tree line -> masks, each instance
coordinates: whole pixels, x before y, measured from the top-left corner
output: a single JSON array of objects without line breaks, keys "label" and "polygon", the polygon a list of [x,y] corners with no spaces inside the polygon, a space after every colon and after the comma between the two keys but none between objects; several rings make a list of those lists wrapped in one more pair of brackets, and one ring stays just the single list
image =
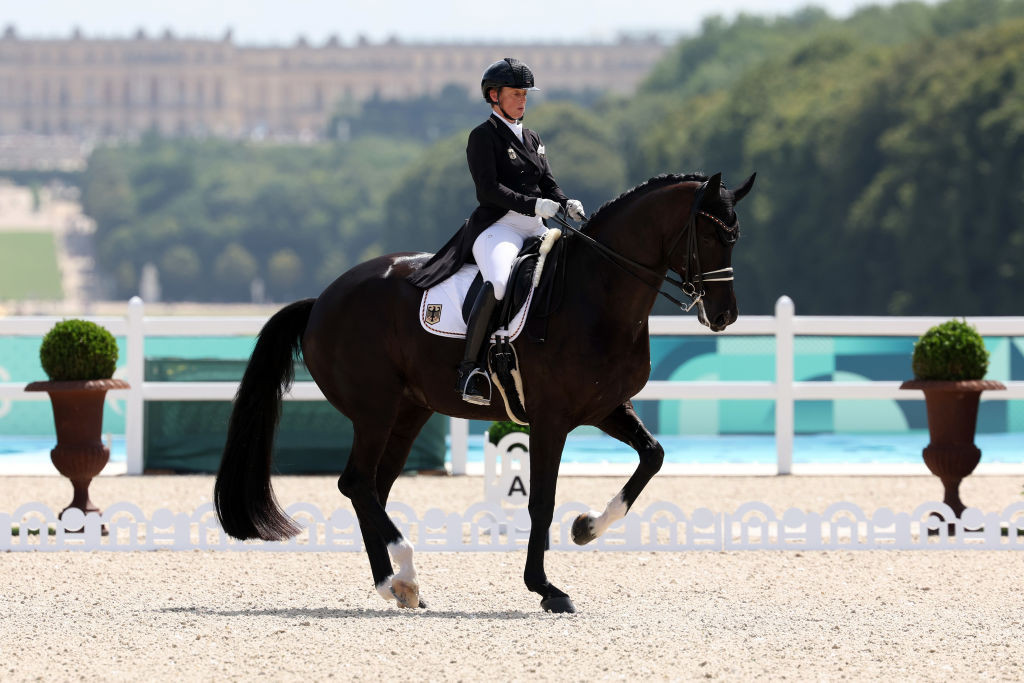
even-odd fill
[{"label": "tree line", "polygon": [[[951,0],[932,6],[916,3],[866,8],[841,21],[813,8],[775,19],[741,16],[733,21],[709,19],[695,37],[682,41],[655,69],[636,95],[531,103],[525,124],[541,133],[557,178],[568,195],[580,198],[590,212],[639,182],[663,172],[722,171],[729,183],[758,171],[757,186],[741,207],[742,235],[733,255],[741,314],[769,314],[778,295],[787,294],[808,314],[1020,314],[1016,294],[1024,284],[1024,36],[1024,0]],[[166,299],[247,300],[251,281],[260,278],[275,301],[313,295],[348,267],[382,252],[437,249],[458,227],[476,204],[464,152],[467,129],[487,115],[487,107],[453,91],[411,102],[340,106],[334,119],[335,141],[313,146],[253,145],[227,141],[145,138],[137,144],[95,150],[82,179],[85,211],[96,219],[99,268],[109,275],[111,296],[134,295],[143,264],[157,264]]]}]

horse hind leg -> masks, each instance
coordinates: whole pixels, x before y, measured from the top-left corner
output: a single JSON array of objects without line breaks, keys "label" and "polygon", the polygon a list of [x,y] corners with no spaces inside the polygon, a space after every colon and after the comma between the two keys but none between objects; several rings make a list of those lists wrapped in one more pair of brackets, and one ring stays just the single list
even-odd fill
[{"label": "horse hind leg", "polygon": [[571,537],[576,544],[584,545],[603,535],[610,526],[624,517],[646,485],[661,468],[664,456],[663,448],[643,424],[633,409],[631,402],[627,401],[618,407],[597,426],[611,436],[630,445],[637,451],[640,461],[635,471],[626,484],[606,506],[603,512],[590,511],[577,517],[571,528]]},{"label": "horse hind leg", "polygon": [[[383,456],[378,464],[376,481],[377,491],[377,499],[382,506],[386,506],[393,485],[404,469],[413,443],[426,423],[432,415],[433,411],[405,402],[400,408],[390,434]],[[379,544],[378,552],[386,561],[386,571],[380,574],[374,572],[375,589],[386,600],[396,600],[399,594],[408,594],[408,588],[400,583],[397,589],[394,585],[395,575],[391,560],[394,555],[380,536],[375,536],[375,542]],[[420,596],[419,608],[427,608],[425,601]]]},{"label": "horse hind leg", "polygon": [[[404,466],[413,440],[431,414],[429,410],[405,406],[399,412],[393,425],[384,428],[379,425],[372,427],[362,424],[356,425],[356,434],[349,462],[338,483],[339,490],[351,500],[356,511],[370,563],[376,589],[381,596],[388,600],[395,599],[401,607],[426,607],[419,598],[419,587],[413,559],[414,547],[401,533],[387,514],[384,507],[392,485]],[[398,570],[394,572],[392,563],[397,564]]]}]

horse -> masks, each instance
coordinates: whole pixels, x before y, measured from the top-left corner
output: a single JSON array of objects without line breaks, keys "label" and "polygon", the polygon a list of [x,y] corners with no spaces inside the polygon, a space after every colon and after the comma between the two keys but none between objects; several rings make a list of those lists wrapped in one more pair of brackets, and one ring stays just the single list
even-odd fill
[{"label": "horse", "polygon": [[[548,580],[543,561],[553,514],[558,469],[567,434],[578,425],[592,425],[632,447],[639,456],[635,471],[602,511],[580,515],[572,524],[572,539],[582,545],[595,539],[625,515],[662,464],[665,451],[635,413],[631,400],[648,381],[650,370],[649,314],[666,279],[691,298],[700,322],[717,333],[738,317],[730,257],[740,229],[734,207],[752,189],[754,174],[734,191],[727,189],[718,175],[675,174],[653,177],[602,206],[569,241],[560,306],[549,313],[545,343],[516,343],[530,429],[530,486],[528,508],[531,524],[523,579],[528,590],[540,595],[543,610],[568,614],[577,610],[569,596]],[[431,254],[396,253],[369,260],[342,274],[318,296],[289,304],[269,318],[259,334],[236,395],[214,490],[215,508],[224,532],[237,539],[285,540],[301,530],[279,507],[270,482],[273,442],[283,394],[293,381],[294,359],[301,358],[327,400],[352,421],[355,439],[337,486],[354,507],[378,594],[404,608],[425,607],[413,561],[414,548],[384,510],[389,494],[408,457],[413,440],[433,413],[476,420],[508,420],[502,401],[483,406],[466,403],[454,389],[455,370],[462,357],[463,342],[429,334],[420,327],[418,313],[423,291],[406,280]]]}]

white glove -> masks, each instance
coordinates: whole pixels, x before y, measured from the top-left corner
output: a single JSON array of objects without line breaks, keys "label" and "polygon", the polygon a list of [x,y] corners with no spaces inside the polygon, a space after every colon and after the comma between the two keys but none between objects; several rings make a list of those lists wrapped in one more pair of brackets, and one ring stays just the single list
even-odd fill
[{"label": "white glove", "polygon": [[534,213],[541,218],[551,218],[556,214],[560,207],[560,205],[555,201],[544,198],[538,198],[536,201]]},{"label": "white glove", "polygon": [[567,200],[566,209],[569,217],[577,221],[582,221],[586,215],[582,204],[579,200],[573,199]]}]

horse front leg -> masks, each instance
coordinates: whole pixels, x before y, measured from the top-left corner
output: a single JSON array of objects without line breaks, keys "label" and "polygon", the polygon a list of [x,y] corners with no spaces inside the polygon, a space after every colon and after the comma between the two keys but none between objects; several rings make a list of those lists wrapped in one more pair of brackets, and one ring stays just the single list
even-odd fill
[{"label": "horse front leg", "polygon": [[541,605],[545,611],[560,613],[572,613],[576,611],[570,597],[548,581],[544,567],[544,555],[547,545],[549,529],[552,521],[558,470],[562,452],[568,431],[567,428],[531,424],[530,445],[530,494],[528,506],[531,524],[524,578],[527,589],[542,596]]},{"label": "horse front leg", "polygon": [[648,483],[661,468],[665,451],[635,413],[631,401],[627,401],[618,407],[596,427],[634,448],[639,456],[639,465],[625,485],[600,514],[595,511],[579,515],[572,525],[571,534],[573,541],[579,545],[584,545],[599,537],[615,522],[623,518]]}]

